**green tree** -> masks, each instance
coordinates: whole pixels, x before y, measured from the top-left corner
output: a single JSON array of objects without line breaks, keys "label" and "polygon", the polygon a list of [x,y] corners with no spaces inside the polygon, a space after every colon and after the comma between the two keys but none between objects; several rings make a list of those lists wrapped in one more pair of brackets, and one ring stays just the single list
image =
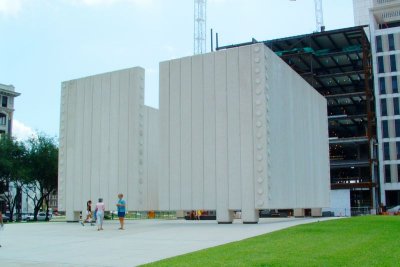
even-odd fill
[{"label": "green tree", "polygon": [[49,207],[49,198],[50,194],[56,191],[58,179],[58,147],[55,139],[42,134],[40,134],[36,137],[32,137],[27,141],[28,151],[28,182],[25,187],[25,191],[28,195],[29,198],[33,200],[35,206],[34,209],[34,220],[37,220],[37,215],[43,205],[46,204],[46,220],[48,220]]},{"label": "green tree", "polygon": [[20,215],[21,211],[21,197],[23,184],[25,183],[27,168],[26,170],[27,150],[24,143],[18,141],[9,136],[5,135],[0,138],[0,182],[5,192],[0,192],[0,200],[4,201],[8,207],[10,214],[10,219],[13,220],[15,208]]}]

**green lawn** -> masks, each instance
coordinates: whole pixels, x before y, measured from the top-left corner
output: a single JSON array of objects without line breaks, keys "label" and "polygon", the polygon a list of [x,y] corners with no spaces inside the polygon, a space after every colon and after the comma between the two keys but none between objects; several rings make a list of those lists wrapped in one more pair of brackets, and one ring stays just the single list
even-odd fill
[{"label": "green lawn", "polygon": [[363,216],[351,218],[306,224],[228,244],[168,259],[147,265],[146,266],[267,266],[400,266],[400,216]]}]

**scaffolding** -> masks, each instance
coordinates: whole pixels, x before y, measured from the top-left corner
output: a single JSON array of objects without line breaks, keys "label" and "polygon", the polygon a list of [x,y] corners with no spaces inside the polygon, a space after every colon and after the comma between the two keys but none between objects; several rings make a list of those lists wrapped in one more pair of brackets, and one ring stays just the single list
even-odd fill
[{"label": "scaffolding", "polygon": [[[334,30],[266,41],[262,42],[271,49],[279,56],[321,94],[326,97],[328,105],[331,173],[331,189],[351,189],[351,207],[361,207],[376,208],[379,199],[377,187],[379,183],[376,149],[376,125],[372,84],[371,55],[370,47],[363,26]],[[231,48],[254,43],[255,39],[251,42],[221,47],[217,47],[217,50]]]}]

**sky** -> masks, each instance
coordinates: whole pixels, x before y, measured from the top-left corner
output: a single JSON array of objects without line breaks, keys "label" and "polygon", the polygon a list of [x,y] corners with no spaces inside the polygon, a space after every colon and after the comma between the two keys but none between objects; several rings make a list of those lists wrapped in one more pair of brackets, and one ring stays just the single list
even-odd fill
[{"label": "sky", "polygon": [[[160,61],[193,55],[194,7],[193,0],[0,0],[0,84],[12,84],[21,95],[15,101],[14,125],[13,132],[18,139],[23,139],[38,131],[57,138],[59,131],[60,96],[61,82],[92,75],[137,66],[146,68],[145,104],[158,108],[158,66]],[[254,38],[260,41],[315,32],[314,0],[207,0],[207,51],[210,51],[210,27],[219,34],[219,46],[247,42]],[[352,0],[323,0],[324,23],[327,30],[354,26]]]}]

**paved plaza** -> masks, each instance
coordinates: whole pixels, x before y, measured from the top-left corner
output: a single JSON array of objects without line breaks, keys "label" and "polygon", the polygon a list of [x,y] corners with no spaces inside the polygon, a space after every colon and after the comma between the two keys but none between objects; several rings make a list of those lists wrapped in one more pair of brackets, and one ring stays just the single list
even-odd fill
[{"label": "paved plaza", "polygon": [[214,221],[157,220],[147,220],[127,221],[125,231],[118,230],[118,221],[106,221],[103,231],[97,231],[95,226],[88,225],[84,227],[77,223],[54,222],[46,223],[30,223],[6,224],[5,231],[0,232],[0,262],[2,267],[29,266],[72,266],[76,267],[87,266],[116,266],[120,267],[127,266],[134,266],[159,260],[251,237],[297,225],[319,221],[328,219],[316,218],[271,218],[267,219],[260,219],[260,224],[242,224],[240,220],[236,220],[232,225],[219,225]]}]

